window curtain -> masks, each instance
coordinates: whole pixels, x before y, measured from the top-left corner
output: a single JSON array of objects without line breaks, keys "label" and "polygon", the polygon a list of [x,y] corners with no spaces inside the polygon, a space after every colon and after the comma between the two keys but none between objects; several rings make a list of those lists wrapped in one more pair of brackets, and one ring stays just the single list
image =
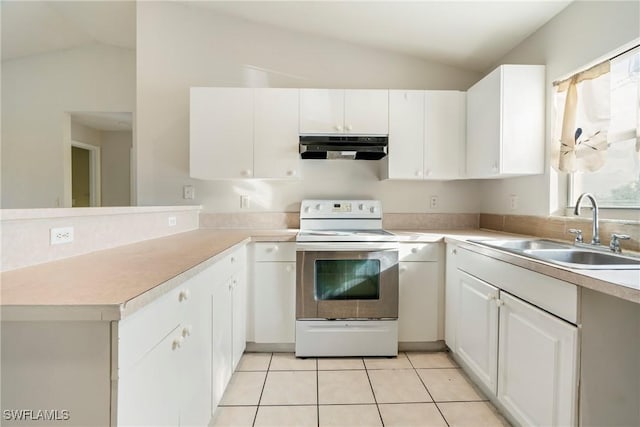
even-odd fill
[{"label": "window curtain", "polygon": [[610,61],[606,61],[587,70],[576,74],[565,80],[553,83],[556,88],[554,99],[556,121],[554,128],[554,134],[555,148],[552,152],[553,159],[552,163],[556,169],[562,172],[592,172],[601,168],[605,163],[608,144],[607,140],[610,118]]}]

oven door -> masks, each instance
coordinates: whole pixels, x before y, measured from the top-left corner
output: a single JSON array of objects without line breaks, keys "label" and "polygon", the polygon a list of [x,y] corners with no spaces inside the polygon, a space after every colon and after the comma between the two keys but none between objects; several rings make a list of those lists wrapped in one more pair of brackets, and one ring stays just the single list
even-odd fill
[{"label": "oven door", "polygon": [[296,319],[396,319],[398,315],[398,250],[396,244],[380,243],[373,244],[335,243],[328,244],[300,243],[297,245],[296,312]]}]

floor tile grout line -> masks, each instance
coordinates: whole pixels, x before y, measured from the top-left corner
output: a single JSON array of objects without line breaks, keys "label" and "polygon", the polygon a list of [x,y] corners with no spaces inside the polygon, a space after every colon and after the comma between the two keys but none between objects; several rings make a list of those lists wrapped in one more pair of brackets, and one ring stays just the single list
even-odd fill
[{"label": "floor tile grout line", "polygon": [[316,360],[316,401],[317,427],[320,427],[319,398],[319,362],[317,357]]},{"label": "floor tile grout line", "polygon": [[363,363],[365,367],[365,371],[371,390],[379,417],[382,427],[384,427],[384,421],[381,414],[380,408],[378,404],[377,400],[369,374],[365,360],[363,359]]},{"label": "floor tile grout line", "polygon": [[435,400],[433,396],[429,390],[421,376],[419,374],[413,363],[409,357],[407,356],[408,359],[415,372],[423,386],[427,392],[433,403],[447,426],[447,427],[451,427],[448,421],[445,417]]},{"label": "floor tile grout line", "polygon": [[273,358],[273,354],[272,352],[269,358],[269,361],[265,375],[265,377],[260,394],[256,408],[252,425],[252,427],[254,427],[257,420],[257,415],[259,410],[262,397],[266,384],[267,379],[269,374],[269,369],[271,365],[271,362]]}]

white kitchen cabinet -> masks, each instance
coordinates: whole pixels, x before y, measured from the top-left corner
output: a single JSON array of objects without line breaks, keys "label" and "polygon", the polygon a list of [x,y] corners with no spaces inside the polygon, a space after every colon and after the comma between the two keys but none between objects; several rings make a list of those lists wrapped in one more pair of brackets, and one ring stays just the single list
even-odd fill
[{"label": "white kitchen cabinet", "polygon": [[425,91],[425,121],[424,142],[425,146],[424,159],[424,179],[439,180],[459,179],[465,177],[466,161],[466,93],[459,91]]},{"label": "white kitchen cabinet", "polygon": [[298,89],[244,88],[229,88],[195,87],[191,89],[190,110],[190,176],[197,179],[214,180],[258,178],[265,179],[291,179],[299,177],[298,128]]},{"label": "white kitchen cabinet", "polygon": [[254,90],[254,163],[255,177],[281,179],[288,179],[298,177],[300,173],[299,135],[298,131],[299,111],[299,89],[282,89],[263,88]]},{"label": "white kitchen cabinet", "polygon": [[295,343],[295,243],[274,242],[272,243],[255,243],[254,248],[254,281],[253,285],[254,323],[254,339],[256,343],[280,344]]},{"label": "white kitchen cabinet", "polygon": [[300,89],[300,113],[299,130],[301,134],[343,134],[366,135],[388,135],[388,90],[353,89]]},{"label": "white kitchen cabinet", "polygon": [[457,350],[456,341],[456,329],[458,313],[458,297],[459,293],[460,279],[458,270],[459,266],[458,246],[456,244],[446,243],[446,250],[445,291],[445,328],[444,335],[445,343],[454,354]]},{"label": "white kitchen cabinet", "polygon": [[477,381],[517,424],[529,426],[561,426],[577,424],[578,335],[576,327],[578,299],[576,287],[568,283],[464,249],[457,248],[456,259],[459,280],[456,328],[456,349],[455,356]]},{"label": "white kitchen cabinet", "polygon": [[389,153],[383,166],[382,176],[387,179],[430,180],[446,180],[463,178],[465,169],[466,101],[466,93],[458,91],[442,91],[390,90],[389,95]]},{"label": "white kitchen cabinet", "polygon": [[234,88],[201,87],[191,88],[190,97],[190,177],[209,180],[222,179],[241,179],[254,177],[253,164],[253,88]]},{"label": "white kitchen cabinet", "polygon": [[498,399],[521,425],[536,426],[568,426],[576,424],[576,408],[575,401],[577,378],[577,327],[545,312],[506,293],[501,292],[499,347]]},{"label": "white kitchen cabinet", "polygon": [[495,394],[496,390],[498,360],[497,362],[498,338],[498,307],[496,303],[499,292],[497,288],[462,271],[459,276],[460,280],[459,287],[459,297],[457,323],[456,352],[488,390]]},{"label": "white kitchen cabinet", "polygon": [[420,90],[389,90],[389,151],[383,166],[382,176],[389,179],[424,179],[424,155],[425,149],[424,128],[425,124],[424,105],[425,92]]},{"label": "white kitchen cabinet", "polygon": [[399,301],[398,338],[399,342],[434,342],[442,339],[443,329],[444,290],[441,266],[440,245],[431,243],[401,243],[399,253]]},{"label": "white kitchen cabinet", "polygon": [[544,173],[545,85],[545,67],[540,65],[501,65],[469,89],[467,93],[467,167],[468,178],[498,178],[508,176],[539,174]]},{"label": "white kitchen cabinet", "polygon": [[217,407],[224,393],[226,387],[244,351],[246,344],[246,258],[244,246],[221,261],[224,268],[222,274],[223,280],[218,279],[213,288],[212,299],[213,311],[212,322],[213,344],[212,370],[213,385],[212,400],[213,410]]},{"label": "white kitchen cabinet", "polygon": [[155,302],[144,307],[138,312],[120,322],[118,327],[119,343],[118,368],[118,425],[202,425],[209,422],[211,415],[211,333],[210,324],[211,308],[208,296],[210,292],[210,271],[204,270]]}]

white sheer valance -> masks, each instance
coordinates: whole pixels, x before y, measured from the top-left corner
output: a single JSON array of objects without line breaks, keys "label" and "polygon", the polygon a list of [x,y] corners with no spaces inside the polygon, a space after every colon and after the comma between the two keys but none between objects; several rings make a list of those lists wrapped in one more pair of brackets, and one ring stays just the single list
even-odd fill
[{"label": "white sheer valance", "polygon": [[611,61],[607,61],[576,74],[565,80],[553,83],[556,88],[554,101],[555,113],[553,164],[560,172],[595,171],[601,168],[606,160],[607,140],[610,118],[610,99],[611,91],[609,74]]}]

